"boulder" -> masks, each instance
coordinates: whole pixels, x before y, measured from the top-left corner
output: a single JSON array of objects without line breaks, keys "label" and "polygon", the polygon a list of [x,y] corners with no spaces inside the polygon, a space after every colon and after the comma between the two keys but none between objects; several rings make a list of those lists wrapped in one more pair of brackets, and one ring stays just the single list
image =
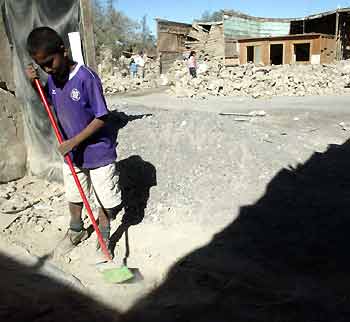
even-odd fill
[{"label": "boulder", "polygon": [[1,130],[0,143],[0,183],[4,183],[21,178],[25,175],[26,169],[26,147],[24,143],[23,124],[22,116],[20,110],[20,103],[15,96],[8,92],[0,89],[0,126]]}]

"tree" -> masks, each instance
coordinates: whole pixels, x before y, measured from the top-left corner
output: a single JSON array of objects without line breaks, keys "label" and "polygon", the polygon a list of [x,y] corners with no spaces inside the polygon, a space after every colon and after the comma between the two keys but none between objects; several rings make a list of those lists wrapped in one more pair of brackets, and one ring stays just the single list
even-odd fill
[{"label": "tree", "polygon": [[201,16],[197,21],[202,22],[213,22],[222,21],[223,19],[223,15],[224,11],[223,10],[215,11],[211,13],[211,12],[207,10],[203,12]]},{"label": "tree", "polygon": [[105,1],[99,0],[94,0],[94,30],[96,46],[97,58],[99,61],[99,49],[103,46],[105,46],[112,49],[114,57],[119,57],[122,51],[131,49],[139,51],[140,50],[148,49],[155,46],[155,41],[154,37],[151,33],[147,24],[147,17],[145,14],[140,23],[131,19],[120,11],[116,10],[115,3],[116,5],[116,0],[109,0]]}]

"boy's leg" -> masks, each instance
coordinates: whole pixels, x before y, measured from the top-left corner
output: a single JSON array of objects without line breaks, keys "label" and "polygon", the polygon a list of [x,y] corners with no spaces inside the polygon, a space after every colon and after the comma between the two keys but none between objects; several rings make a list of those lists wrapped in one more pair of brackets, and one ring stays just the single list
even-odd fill
[{"label": "boy's leg", "polygon": [[117,171],[115,162],[106,166],[91,170],[90,171],[91,182],[94,190],[97,201],[100,205],[99,210],[99,227],[103,236],[104,240],[108,243],[110,235],[110,220],[115,218],[115,209],[117,209],[121,202],[120,190],[118,185],[119,179],[119,174]]},{"label": "boy's leg", "polygon": [[[67,232],[64,238],[59,245],[59,246],[65,253],[72,249],[72,247],[78,244],[82,241],[86,239],[88,235],[87,231],[83,227],[82,215],[83,203],[78,188],[77,188],[73,177],[67,164],[63,164],[63,173],[65,192],[70,214],[70,218],[69,227]],[[89,193],[91,185],[89,176],[88,171],[75,167],[76,172],[83,189],[86,195],[89,196]]]},{"label": "boy's leg", "polygon": [[[108,246],[110,235],[110,219],[106,210],[102,208],[99,208],[98,216],[99,220],[99,228],[101,232],[103,238],[107,245]],[[98,243],[97,248],[99,248],[100,247]]]},{"label": "boy's leg", "polygon": [[83,204],[82,202],[78,203],[69,202],[68,204],[70,213],[70,221],[69,228],[74,231],[80,231],[83,229],[83,225],[82,214]]}]

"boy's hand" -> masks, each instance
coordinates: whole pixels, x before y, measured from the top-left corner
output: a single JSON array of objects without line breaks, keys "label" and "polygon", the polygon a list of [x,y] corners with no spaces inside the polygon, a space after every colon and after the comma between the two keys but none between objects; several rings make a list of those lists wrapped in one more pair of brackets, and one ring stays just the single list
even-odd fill
[{"label": "boy's hand", "polygon": [[27,76],[30,80],[31,82],[35,81],[33,80],[40,77],[39,76],[37,71],[38,70],[34,68],[33,64],[28,64],[27,68],[25,70]]},{"label": "boy's hand", "polygon": [[58,150],[62,156],[64,156],[73,150],[76,146],[77,145],[74,139],[70,139],[63,142],[63,143],[59,145]]}]

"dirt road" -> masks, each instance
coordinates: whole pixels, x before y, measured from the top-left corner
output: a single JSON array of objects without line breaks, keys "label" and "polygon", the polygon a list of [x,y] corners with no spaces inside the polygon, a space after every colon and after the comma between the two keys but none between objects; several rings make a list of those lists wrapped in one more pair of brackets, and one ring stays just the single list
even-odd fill
[{"label": "dirt road", "polygon": [[[346,142],[350,132],[350,111],[347,97],[275,98],[269,101],[232,98],[211,98],[207,100],[175,99],[159,93],[133,97],[111,97],[108,104],[116,111],[115,128],[119,127],[118,138],[118,157],[124,188],[124,197],[130,207],[142,217],[142,222],[128,229],[128,238],[118,236],[116,255],[121,262],[126,254],[129,266],[139,268],[145,278],[142,282],[117,286],[104,284],[90,261],[95,244],[94,236],[79,246],[66,259],[51,262],[64,271],[79,278],[89,295],[119,312],[130,311],[130,321],[223,321],[235,319],[240,321],[324,321],[332,315],[332,321],[341,321],[348,300],[344,297],[349,286],[344,278],[348,260],[340,255],[348,241],[345,232],[348,220],[342,210],[347,207],[349,181],[347,172],[348,148]],[[64,233],[68,219],[61,185],[28,177],[20,181],[0,186],[0,207],[4,210],[28,202],[40,200],[20,213],[13,223],[4,228],[1,238],[6,244],[20,246],[38,257],[49,253]],[[267,116],[249,116],[219,115],[220,111],[245,113],[264,110]],[[120,230],[122,212],[113,224],[113,230]],[[212,314],[218,307],[217,318]],[[323,280],[330,273],[329,281]]]}]

